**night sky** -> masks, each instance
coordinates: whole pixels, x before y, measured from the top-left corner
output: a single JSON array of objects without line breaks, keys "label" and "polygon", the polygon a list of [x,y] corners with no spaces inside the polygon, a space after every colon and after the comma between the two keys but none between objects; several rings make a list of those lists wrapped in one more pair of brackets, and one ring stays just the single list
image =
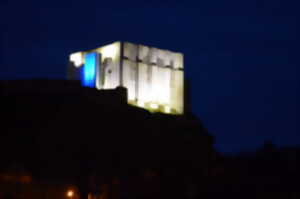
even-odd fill
[{"label": "night sky", "polygon": [[300,3],[296,1],[282,0],[213,0],[183,1],[178,2],[169,0],[135,1],[96,1],[32,0],[21,1],[4,0],[0,1],[0,79],[30,78],[65,78],[68,55],[73,52],[91,49],[116,41],[127,41],[185,53],[185,76],[190,80],[192,87],[192,99],[193,111],[216,138],[216,148],[222,152],[234,152],[252,150],[262,145],[265,140],[270,140],[279,145],[300,145],[300,132],[299,117],[300,105],[299,80],[300,66],[299,49],[300,45],[299,10]]}]

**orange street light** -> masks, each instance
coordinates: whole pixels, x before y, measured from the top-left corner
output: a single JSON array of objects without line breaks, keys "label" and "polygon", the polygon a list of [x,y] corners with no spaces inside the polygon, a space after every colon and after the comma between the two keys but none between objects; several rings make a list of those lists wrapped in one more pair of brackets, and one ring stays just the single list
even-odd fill
[{"label": "orange street light", "polygon": [[74,194],[74,191],[73,190],[69,190],[68,192],[67,190],[67,197],[72,198],[73,198]]}]

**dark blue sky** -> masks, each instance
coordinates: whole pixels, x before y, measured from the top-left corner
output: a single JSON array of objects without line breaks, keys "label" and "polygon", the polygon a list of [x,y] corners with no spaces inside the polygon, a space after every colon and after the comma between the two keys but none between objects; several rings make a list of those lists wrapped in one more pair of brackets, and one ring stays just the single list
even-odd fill
[{"label": "dark blue sky", "polygon": [[223,152],[234,152],[253,149],[261,145],[266,138],[277,144],[286,145],[300,145],[299,106],[300,96],[299,90],[300,84],[300,63],[299,58],[300,34],[298,9],[300,4],[296,1],[282,0],[239,0],[183,1],[177,2],[168,0],[136,1],[61,1],[49,0],[37,1],[33,0],[21,1],[2,0],[0,4],[0,65],[0,79],[41,77],[56,78],[64,78],[68,56],[72,52],[94,48],[117,40],[128,41],[183,52],[185,56],[185,71],[192,84],[192,91],[193,111],[200,117],[204,124],[216,138],[216,148]]}]

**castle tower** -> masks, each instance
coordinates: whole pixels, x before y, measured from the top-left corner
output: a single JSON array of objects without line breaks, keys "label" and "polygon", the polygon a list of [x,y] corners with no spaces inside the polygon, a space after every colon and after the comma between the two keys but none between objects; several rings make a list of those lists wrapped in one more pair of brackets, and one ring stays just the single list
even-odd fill
[{"label": "castle tower", "polygon": [[146,46],[144,45],[139,45],[127,42],[114,42],[114,43],[100,47],[96,49],[87,51],[79,52],[71,54],[68,69],[68,79],[81,81],[83,86],[94,87],[98,89],[114,89],[119,86],[127,87],[128,92],[128,103],[134,105],[141,107],[154,112],[160,112],[172,114],[183,114],[184,110],[184,91],[183,54]]}]

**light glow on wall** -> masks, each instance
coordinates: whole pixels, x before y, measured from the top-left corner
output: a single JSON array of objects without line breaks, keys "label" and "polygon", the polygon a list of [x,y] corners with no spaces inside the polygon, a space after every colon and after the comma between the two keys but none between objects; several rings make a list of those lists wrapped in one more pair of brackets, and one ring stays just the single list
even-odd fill
[{"label": "light glow on wall", "polygon": [[85,55],[85,64],[83,68],[82,66],[82,77],[81,82],[82,80],[82,85],[88,87],[95,87],[96,74],[97,60],[97,53],[89,53]]},{"label": "light glow on wall", "polygon": [[170,102],[170,88],[171,74],[171,70],[166,68],[162,68],[157,66],[152,66],[152,73],[151,92],[150,90],[151,96],[151,101],[161,104],[169,104]]},{"label": "light glow on wall", "polygon": [[76,67],[80,67],[84,62],[83,61],[83,54],[80,52],[76,53],[74,53],[70,55],[70,61],[73,62]]},{"label": "light glow on wall", "polygon": [[154,103],[151,103],[150,106],[151,109],[158,109],[159,105],[158,107],[158,104]]},{"label": "light glow on wall", "polygon": [[68,197],[72,198],[74,195],[74,191],[73,190],[69,190],[68,192],[67,190],[67,197]]},{"label": "light glow on wall", "polygon": [[139,107],[144,107],[145,105],[145,103],[144,102],[139,100],[137,104]]},{"label": "light glow on wall", "polygon": [[169,106],[165,106],[164,109],[165,113],[171,113],[171,108]]}]

